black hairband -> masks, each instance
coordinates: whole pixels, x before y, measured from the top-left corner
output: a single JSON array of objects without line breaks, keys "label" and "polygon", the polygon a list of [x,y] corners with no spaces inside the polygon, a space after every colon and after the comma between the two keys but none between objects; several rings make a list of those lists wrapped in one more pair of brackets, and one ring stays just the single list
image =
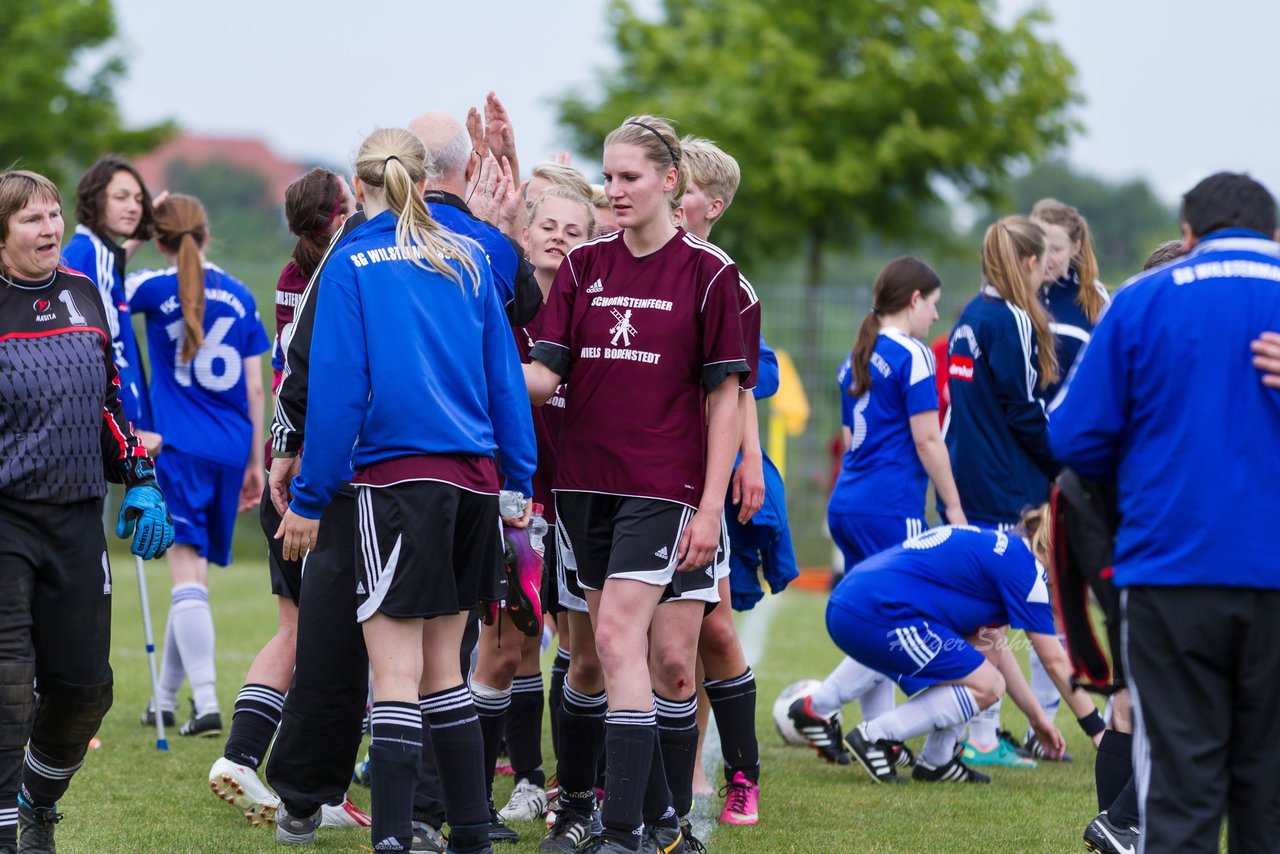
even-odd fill
[{"label": "black hairband", "polygon": [[385,169],[386,164],[391,160],[395,160],[403,166],[403,162],[395,155],[391,155],[383,159]]},{"label": "black hairband", "polygon": [[679,158],[674,150],[658,130],[648,124],[635,120],[631,120],[626,123],[644,128],[654,134],[667,149],[672,160],[672,164],[678,168],[679,164]]}]

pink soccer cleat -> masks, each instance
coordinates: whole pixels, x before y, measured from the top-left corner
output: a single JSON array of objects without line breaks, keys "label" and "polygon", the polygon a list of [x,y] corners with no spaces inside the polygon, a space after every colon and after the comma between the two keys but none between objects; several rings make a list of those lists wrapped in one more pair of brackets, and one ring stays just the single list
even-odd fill
[{"label": "pink soccer cleat", "polygon": [[737,771],[723,790],[726,800],[719,821],[724,824],[745,825],[758,824],[759,786],[748,778],[742,771]]}]

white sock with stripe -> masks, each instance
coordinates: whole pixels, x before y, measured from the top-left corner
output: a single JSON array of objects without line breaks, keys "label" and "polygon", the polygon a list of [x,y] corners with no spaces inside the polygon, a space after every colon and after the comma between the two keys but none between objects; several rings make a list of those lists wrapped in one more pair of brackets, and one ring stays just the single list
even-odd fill
[{"label": "white sock with stripe", "polygon": [[810,707],[816,713],[826,717],[842,709],[844,705],[860,698],[879,684],[887,682],[887,677],[846,656],[822,683],[821,687],[812,694]]},{"label": "white sock with stripe", "polygon": [[886,677],[859,698],[864,720],[868,721],[873,720],[893,710],[896,704],[895,683]]},{"label": "white sock with stripe", "polygon": [[978,707],[973,692],[965,686],[945,684],[931,687],[889,712],[867,723],[865,732],[868,740],[873,742],[883,739],[894,741],[902,741],[937,730],[942,730],[967,722],[976,712]]},{"label": "white sock with stripe", "polygon": [[936,768],[946,764],[954,757],[956,745],[963,734],[964,724],[960,723],[948,728],[930,733],[926,738],[920,754],[920,759],[929,766]]},{"label": "white sock with stripe", "polygon": [[969,730],[969,742],[976,748],[985,752],[995,747],[998,740],[997,731],[999,727],[1002,700],[998,700],[995,704],[981,711],[970,721]]}]

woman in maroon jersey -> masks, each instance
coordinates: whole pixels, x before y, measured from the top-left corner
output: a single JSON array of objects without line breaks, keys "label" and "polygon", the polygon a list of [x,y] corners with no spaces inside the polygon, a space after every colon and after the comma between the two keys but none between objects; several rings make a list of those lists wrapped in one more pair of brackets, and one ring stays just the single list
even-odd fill
[{"label": "woman in maroon jersey", "polygon": [[[269,490],[264,490],[260,504],[260,520],[267,537],[271,591],[278,601],[278,630],[253,660],[238,696],[224,753],[209,770],[211,792],[231,804],[254,825],[272,819],[280,800],[258,779],[257,771],[277,727],[294,668],[302,561],[285,561],[280,540],[273,539],[282,519],[271,501]],[[274,391],[282,379],[283,353],[293,319],[294,310],[330,242],[354,208],[354,198],[344,178],[326,169],[314,168],[292,183],[285,191],[285,214],[290,232],[298,237],[291,259],[280,275],[276,292],[276,339],[273,349]],[[347,799],[340,805],[324,805],[324,826],[368,826],[368,817]]]},{"label": "woman in maroon jersey", "polygon": [[[687,179],[678,138],[666,120],[644,116],[630,118],[605,139],[604,183],[621,231],[576,247],[560,266],[525,374],[532,400],[540,405],[562,381],[570,383],[555,476],[560,560],[585,593],[608,694],[605,719],[606,795],[602,813],[604,833],[594,845],[601,852],[636,851],[642,820],[663,850],[681,839],[657,749],[655,703],[646,654],[650,633],[666,647],[687,649],[687,673],[675,681],[694,694],[693,660],[706,597],[689,599],[715,586],[713,565],[720,534],[720,517],[737,444],[737,392],[740,375],[748,372],[739,320],[737,268],[725,254],[672,225],[669,203],[682,195]],[[583,832],[590,813],[594,772],[568,756],[570,745],[561,739],[561,812],[541,850],[555,852]],[[603,698],[584,693],[569,674],[561,720],[598,715]],[[658,602],[679,600],[658,612]],[[685,665],[664,657],[664,667]]]}]

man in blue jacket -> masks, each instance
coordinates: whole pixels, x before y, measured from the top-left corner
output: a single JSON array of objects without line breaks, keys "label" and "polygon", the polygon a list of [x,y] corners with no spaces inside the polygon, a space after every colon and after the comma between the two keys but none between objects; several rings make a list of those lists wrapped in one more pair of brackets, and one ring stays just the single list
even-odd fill
[{"label": "man in blue jacket", "polygon": [[1123,644],[1135,712],[1135,761],[1145,852],[1217,852],[1223,814],[1228,814],[1232,852],[1273,851],[1280,828],[1280,743],[1272,726],[1280,699],[1280,528],[1275,522],[1275,484],[1280,481],[1280,392],[1264,386],[1250,358],[1250,342],[1280,321],[1280,251],[1275,200],[1265,188],[1245,175],[1218,172],[1183,197],[1182,224],[1187,256],[1135,278],[1117,296],[1086,349],[1050,427],[1053,454],[1085,477],[1116,480],[1122,517],[1115,550],[1115,584],[1123,590]]}]

